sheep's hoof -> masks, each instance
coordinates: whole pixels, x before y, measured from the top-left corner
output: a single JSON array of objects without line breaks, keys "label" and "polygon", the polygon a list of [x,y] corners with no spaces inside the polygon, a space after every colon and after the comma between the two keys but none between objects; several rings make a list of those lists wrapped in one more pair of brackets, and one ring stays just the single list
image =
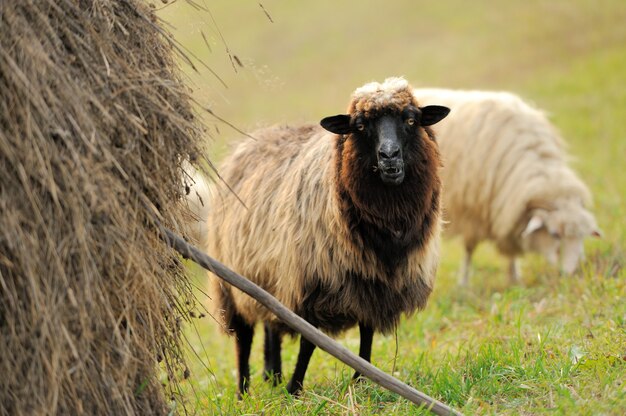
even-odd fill
[{"label": "sheep's hoof", "polygon": [[356,371],[353,376],[352,378],[354,381],[355,382],[359,383],[365,380],[364,379],[364,378],[360,372]]},{"label": "sheep's hoof", "polygon": [[288,393],[294,396],[299,396],[301,393],[302,389],[302,385],[299,383],[295,383],[292,381],[290,381],[287,386],[286,388]]},{"label": "sheep's hoof", "polygon": [[267,381],[271,381],[272,382],[272,386],[275,387],[281,383],[282,381],[282,377],[281,373],[265,372],[264,372],[263,376],[263,380],[267,382]]},{"label": "sheep's hoof", "polygon": [[247,382],[242,385],[244,386],[240,386],[237,391],[237,400],[240,401],[244,398],[244,396],[248,394],[248,384]]}]

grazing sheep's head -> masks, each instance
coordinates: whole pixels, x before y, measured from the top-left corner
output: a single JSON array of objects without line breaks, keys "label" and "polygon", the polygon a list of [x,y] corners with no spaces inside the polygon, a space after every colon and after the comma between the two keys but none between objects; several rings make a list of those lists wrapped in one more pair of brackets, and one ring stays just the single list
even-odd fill
[{"label": "grazing sheep's head", "polygon": [[423,128],[436,123],[446,117],[450,110],[446,107],[433,105],[420,108],[407,81],[401,78],[389,78],[383,83],[369,83],[354,92],[347,114],[325,117],[320,124],[327,130],[338,135],[351,135],[362,150],[361,155],[368,156],[371,160],[370,166],[379,172],[380,178],[385,185],[398,185],[403,182],[405,175],[405,155],[407,148],[423,137]]},{"label": "grazing sheep's head", "polygon": [[583,239],[590,236],[600,237],[601,233],[598,228],[593,215],[576,201],[568,201],[554,210],[537,209],[533,210],[526,227],[522,234],[522,244],[525,251],[531,251],[540,253],[553,265],[559,264],[562,271],[567,274],[573,273],[584,258]]}]

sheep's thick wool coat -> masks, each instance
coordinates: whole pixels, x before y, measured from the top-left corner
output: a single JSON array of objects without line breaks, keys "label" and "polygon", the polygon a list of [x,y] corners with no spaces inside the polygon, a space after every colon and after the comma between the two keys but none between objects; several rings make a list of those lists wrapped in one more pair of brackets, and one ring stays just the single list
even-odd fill
[{"label": "sheep's thick wool coat", "polygon": [[[413,92],[423,104],[435,103],[451,107],[450,116],[435,127],[444,165],[442,172],[444,218],[446,222],[446,231],[454,235],[461,235],[466,243],[472,246],[483,240],[493,240],[502,254],[513,256],[523,253],[520,236],[530,218],[530,211],[539,208],[551,210],[563,207],[554,204],[584,206],[589,204],[591,198],[589,190],[569,166],[562,139],[543,113],[513,94],[505,92],[469,91],[438,89],[417,89]],[[562,230],[565,237],[569,230]]]},{"label": "sheep's thick wool coat", "polygon": [[[258,131],[241,143],[224,163],[220,173],[233,192],[224,187],[214,190],[208,222],[208,252],[230,267],[263,287],[289,308],[330,333],[335,333],[361,322],[385,333],[394,328],[402,313],[409,314],[424,306],[432,289],[438,262],[440,223],[439,201],[440,185],[438,174],[440,164],[437,146],[428,128],[421,129],[416,141],[413,158],[416,162],[406,168],[406,178],[399,187],[384,186],[372,166],[362,166],[352,135],[335,135],[314,124],[295,127],[271,127]],[[407,81],[395,77],[382,84],[372,83],[355,90],[348,113],[371,117],[384,112],[398,112],[407,105],[417,105]],[[227,326],[235,312],[250,324],[260,320],[275,321],[275,317],[252,298],[213,277],[211,282],[213,296]]]}]

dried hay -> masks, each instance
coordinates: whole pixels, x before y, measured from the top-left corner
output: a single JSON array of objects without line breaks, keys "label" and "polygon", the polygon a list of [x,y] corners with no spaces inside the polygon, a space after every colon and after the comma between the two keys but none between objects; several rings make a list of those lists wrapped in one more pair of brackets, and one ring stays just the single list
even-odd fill
[{"label": "dried hay", "polygon": [[[183,377],[178,326],[192,295],[177,255],[159,239],[158,222],[179,231],[184,208],[180,202],[183,185],[183,161],[199,154],[199,136],[187,94],[175,72],[170,43],[143,2],[136,0],[1,0],[0,5],[0,345],[0,415],[65,414],[164,414],[170,407],[159,379],[163,367],[171,381]],[[176,383],[168,384],[175,392]]]}]

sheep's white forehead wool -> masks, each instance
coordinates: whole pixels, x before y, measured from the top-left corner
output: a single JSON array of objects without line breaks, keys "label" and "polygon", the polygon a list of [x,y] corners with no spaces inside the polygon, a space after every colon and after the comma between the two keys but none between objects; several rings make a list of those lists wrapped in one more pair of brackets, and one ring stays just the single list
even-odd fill
[{"label": "sheep's white forehead wool", "polygon": [[410,104],[418,105],[412,93],[412,88],[404,78],[400,77],[392,77],[387,79],[382,83],[372,82],[356,89],[352,95],[352,101],[349,108],[349,113],[358,112],[362,112],[367,114],[387,109],[400,110]]}]

